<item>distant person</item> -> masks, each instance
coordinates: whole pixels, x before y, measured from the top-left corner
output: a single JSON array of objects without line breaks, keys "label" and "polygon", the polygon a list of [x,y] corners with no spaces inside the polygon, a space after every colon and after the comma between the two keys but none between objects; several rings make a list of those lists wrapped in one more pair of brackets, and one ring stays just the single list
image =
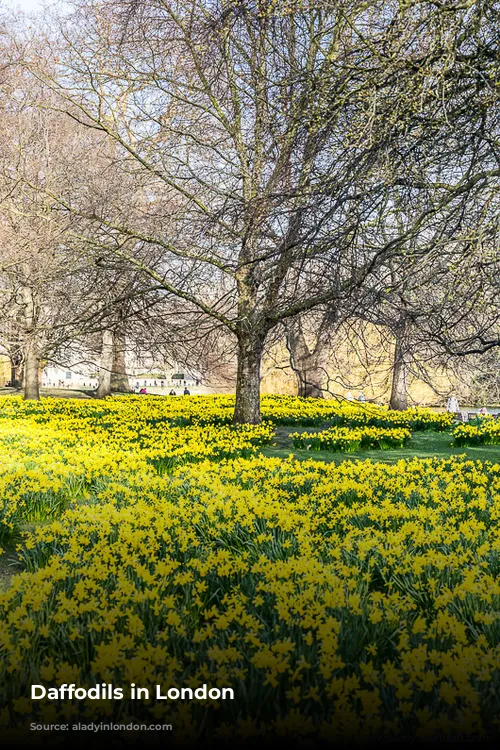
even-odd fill
[{"label": "distant person", "polygon": [[447,407],[447,412],[454,413],[458,413],[460,410],[458,401],[455,395],[453,395],[448,398],[446,409]]},{"label": "distant person", "polygon": [[479,414],[482,416],[484,416],[488,415],[488,412],[486,407],[484,406],[479,410]]},{"label": "distant person", "polygon": [[140,395],[147,395],[147,391],[145,387],[142,387],[139,392]]},{"label": "distant person", "polygon": [[358,401],[361,402],[365,402],[366,400],[366,398],[363,392],[359,392],[358,397]]},{"label": "distant person", "polygon": [[175,390],[173,389],[171,389],[171,391],[169,393],[170,396],[175,396],[177,395]]},{"label": "distant person", "polygon": [[190,391],[187,387],[187,386],[184,388],[183,395],[190,395]]}]

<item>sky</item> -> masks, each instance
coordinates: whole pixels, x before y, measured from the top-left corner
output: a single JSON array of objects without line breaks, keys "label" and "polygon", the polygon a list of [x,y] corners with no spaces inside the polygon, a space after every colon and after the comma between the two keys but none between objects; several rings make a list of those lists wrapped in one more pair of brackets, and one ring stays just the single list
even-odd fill
[{"label": "sky", "polygon": [[12,8],[19,8],[25,12],[30,13],[41,9],[44,3],[44,0],[4,0],[4,4]]},{"label": "sky", "polygon": [[63,8],[65,4],[66,0],[0,0],[0,7],[13,9],[14,11],[19,10],[28,15],[35,14],[43,9],[44,6],[51,8]]},{"label": "sky", "polygon": [[14,9],[18,8],[26,12],[32,12],[40,9],[42,5],[42,0],[5,0],[3,4],[9,7]]},{"label": "sky", "polygon": [[11,0],[5,4],[14,7],[18,7],[24,10],[29,11],[38,9],[41,5],[41,0]]}]

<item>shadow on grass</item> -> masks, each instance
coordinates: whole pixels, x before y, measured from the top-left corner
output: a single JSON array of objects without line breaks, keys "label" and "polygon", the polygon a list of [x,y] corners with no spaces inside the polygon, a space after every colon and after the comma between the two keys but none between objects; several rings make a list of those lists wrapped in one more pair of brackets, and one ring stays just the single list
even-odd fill
[{"label": "shadow on grass", "polygon": [[16,546],[10,539],[8,545],[0,545],[0,592],[7,589],[9,586],[13,576],[21,572],[24,568],[22,563],[16,550]]}]

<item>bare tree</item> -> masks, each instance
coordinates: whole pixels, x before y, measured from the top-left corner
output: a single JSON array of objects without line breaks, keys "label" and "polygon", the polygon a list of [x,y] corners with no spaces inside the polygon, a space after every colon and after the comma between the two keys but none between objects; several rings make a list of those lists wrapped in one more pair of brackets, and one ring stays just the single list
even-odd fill
[{"label": "bare tree", "polygon": [[[500,173],[495,157],[494,28],[494,2],[474,2],[452,8],[431,2],[392,5],[373,1],[275,3],[271,10],[259,3],[149,0],[139,3],[118,0],[98,7],[85,1],[75,5],[75,15],[60,23],[64,47],[59,64],[42,70],[31,60],[30,69],[59,96],[58,108],[75,121],[111,141],[108,160],[134,181],[140,200],[105,201],[82,191],[75,201],[54,190],[51,194],[57,204],[79,218],[80,232],[183,301],[189,314],[199,311],[217,321],[236,338],[238,359],[235,422],[259,422],[259,373],[265,339],[277,324],[326,303],[338,306],[355,296],[390,260],[403,274],[408,262],[408,239],[419,237],[412,263],[460,234],[471,197],[485,208]],[[405,233],[396,232],[395,201],[406,216]],[[152,247],[158,251],[153,264],[147,255]],[[471,33],[481,25],[482,35]]]},{"label": "bare tree", "polygon": [[328,375],[327,367],[332,341],[332,335],[337,330],[338,322],[338,310],[328,308],[324,310],[320,308],[307,316],[300,316],[286,320],[284,324],[286,344],[290,355],[290,365],[297,379],[298,395],[302,397],[308,397],[323,398],[327,389]]},{"label": "bare tree", "polygon": [[[26,398],[38,398],[41,364],[53,359],[70,367],[74,358],[81,359],[92,340],[113,337],[109,353],[107,343],[99,354],[102,376],[98,392],[102,397],[113,390],[129,390],[124,364],[127,326],[151,288],[149,280],[137,274],[136,268],[96,250],[93,234],[81,234],[73,215],[61,210],[50,194],[57,186],[67,200],[76,200],[83,189],[90,189],[104,200],[120,200],[125,180],[117,170],[101,173],[107,163],[99,160],[102,138],[77,126],[75,122],[57,112],[49,90],[33,78],[28,78],[22,63],[24,47],[19,43],[11,46],[9,66],[0,86],[0,296],[0,344],[13,363],[13,384],[19,384],[21,371]],[[99,240],[102,236],[99,226],[95,225]]]}]

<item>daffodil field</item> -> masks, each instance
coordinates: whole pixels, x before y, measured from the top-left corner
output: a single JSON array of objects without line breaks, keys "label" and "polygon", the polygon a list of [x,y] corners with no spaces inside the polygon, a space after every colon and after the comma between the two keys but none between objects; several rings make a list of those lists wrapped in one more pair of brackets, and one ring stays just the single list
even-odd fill
[{"label": "daffodil field", "polygon": [[479,418],[479,424],[463,424],[456,427],[453,432],[455,443],[460,446],[471,445],[500,445],[500,419],[488,416]]},{"label": "daffodil field", "polygon": [[[500,732],[500,463],[453,458],[400,460],[393,464],[346,460],[339,464],[265,457],[260,450],[273,442],[276,425],[315,426],[332,437],[407,440],[413,430],[448,430],[453,441],[453,417],[418,408],[394,413],[381,407],[285,397],[263,397],[261,426],[231,426],[233,399],[228,396],[173,398],[124,396],[98,401],[3,399],[0,405],[0,540],[8,550],[14,543],[23,568],[0,591],[0,722],[14,730],[31,720],[133,718],[170,721],[183,741],[211,736],[221,740],[284,735],[335,740],[340,738],[473,735],[496,739]],[[234,701],[31,701],[30,684],[52,686],[64,683],[88,687],[100,684],[197,688],[204,683],[235,689]],[[295,440],[325,439],[302,431]]]},{"label": "daffodil field", "polygon": [[386,449],[404,446],[411,437],[411,432],[406,428],[360,427],[333,427],[328,429],[314,433],[301,432],[290,435],[294,447],[316,450],[326,450],[352,452],[362,447]]}]

